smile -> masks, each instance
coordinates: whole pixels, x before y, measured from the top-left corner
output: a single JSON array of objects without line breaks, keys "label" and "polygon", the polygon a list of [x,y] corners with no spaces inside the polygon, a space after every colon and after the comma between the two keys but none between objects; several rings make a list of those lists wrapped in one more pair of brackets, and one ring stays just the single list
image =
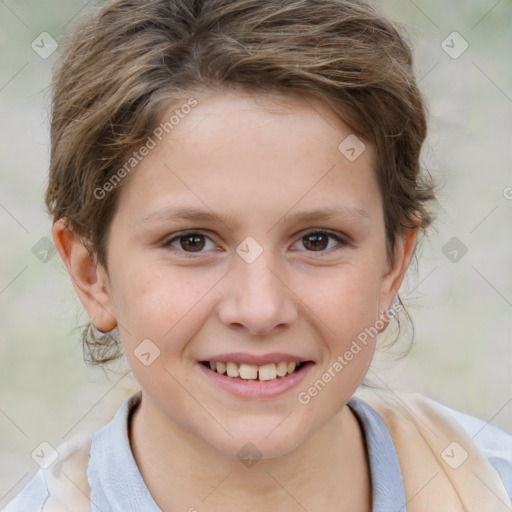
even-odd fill
[{"label": "smile", "polygon": [[314,365],[314,361],[285,361],[274,358],[276,362],[262,361],[258,361],[253,358],[245,358],[253,360],[242,362],[206,360],[207,361],[199,361],[197,367],[210,383],[237,397],[248,399],[270,399],[286,393],[297,387]]},{"label": "smile", "polygon": [[304,363],[298,362],[291,362],[283,361],[276,363],[271,363],[259,366],[250,364],[238,364],[234,362],[220,362],[210,361],[209,364],[210,369],[222,375],[227,374],[228,377],[249,380],[269,381],[284,377],[289,374],[291,374],[300,369]]}]

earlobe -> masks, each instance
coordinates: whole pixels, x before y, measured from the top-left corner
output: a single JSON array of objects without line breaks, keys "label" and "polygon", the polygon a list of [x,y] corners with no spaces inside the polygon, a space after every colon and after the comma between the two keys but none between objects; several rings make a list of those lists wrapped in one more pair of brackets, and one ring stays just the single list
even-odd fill
[{"label": "earlobe", "polygon": [[60,219],[54,223],[52,230],[53,239],[63,262],[66,267],[78,296],[89,317],[94,319],[94,327],[103,332],[108,332],[115,328],[117,323],[114,313],[111,296],[108,284],[107,274],[104,268],[96,262],[94,258],[83,244],[70,229],[66,227],[64,219]]}]

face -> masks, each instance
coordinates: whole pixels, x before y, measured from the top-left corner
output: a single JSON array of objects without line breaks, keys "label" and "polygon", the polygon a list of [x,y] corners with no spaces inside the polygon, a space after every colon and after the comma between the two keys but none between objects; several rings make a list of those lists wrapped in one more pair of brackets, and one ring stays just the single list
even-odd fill
[{"label": "face", "polygon": [[[327,424],[344,407],[367,372],[374,350],[375,338],[369,337],[362,344],[360,335],[379,323],[379,314],[390,306],[404,273],[401,250],[394,265],[387,260],[382,200],[372,167],[372,148],[368,146],[356,159],[338,147],[352,132],[325,104],[309,99],[287,95],[286,103],[273,96],[252,96],[219,92],[198,98],[198,104],[140,163],[123,186],[111,227],[107,253],[109,306],[119,328],[129,363],[143,391],[145,411],[227,455],[234,455],[249,441],[267,457],[277,457],[294,449]],[[227,365],[231,376],[219,373]]]}]

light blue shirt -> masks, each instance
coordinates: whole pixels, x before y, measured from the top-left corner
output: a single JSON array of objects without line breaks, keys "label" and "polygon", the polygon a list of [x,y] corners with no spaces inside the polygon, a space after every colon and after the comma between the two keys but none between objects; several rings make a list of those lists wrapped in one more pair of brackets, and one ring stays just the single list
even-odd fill
[{"label": "light blue shirt", "polygon": [[[140,473],[130,448],[128,433],[128,427],[130,415],[139,403],[140,395],[136,393],[123,404],[112,421],[95,434],[92,442],[87,474],[91,490],[91,512],[162,512],[151,496]],[[400,510],[406,511],[405,491],[399,462],[391,436],[383,420],[366,402],[354,397],[347,403],[360,422],[365,438],[368,451],[372,482],[373,500],[372,512],[396,512]],[[445,407],[448,412],[461,424],[500,475],[500,476],[512,501],[512,436],[507,435],[503,431],[476,418]],[[49,495],[43,471],[39,470],[15,499],[9,503],[4,512],[42,512]]]}]

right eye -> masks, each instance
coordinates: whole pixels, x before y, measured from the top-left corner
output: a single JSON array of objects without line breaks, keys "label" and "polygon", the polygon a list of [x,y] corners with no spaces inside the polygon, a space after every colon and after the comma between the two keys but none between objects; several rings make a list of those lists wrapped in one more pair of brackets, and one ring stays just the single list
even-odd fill
[{"label": "right eye", "polygon": [[162,247],[171,248],[187,257],[194,257],[193,254],[198,254],[202,255],[205,251],[201,250],[207,246],[207,240],[215,247],[210,238],[203,233],[196,231],[185,232],[179,233],[166,241],[162,245]]}]

